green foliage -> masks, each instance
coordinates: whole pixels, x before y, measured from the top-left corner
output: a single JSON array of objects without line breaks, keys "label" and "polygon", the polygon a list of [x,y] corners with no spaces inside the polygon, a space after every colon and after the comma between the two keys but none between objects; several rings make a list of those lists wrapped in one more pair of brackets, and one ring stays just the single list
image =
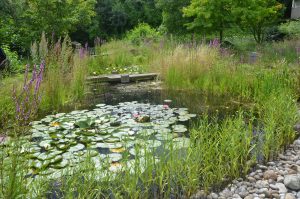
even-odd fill
[{"label": "green foliage", "polygon": [[101,0],[103,1],[98,1],[95,9],[97,14],[95,19],[99,25],[99,29],[98,36],[106,38],[115,37],[119,37],[123,35],[127,31],[135,27],[140,23],[147,23],[155,27],[159,26],[161,23],[161,10],[156,8],[155,4],[155,0],[141,0],[137,1],[133,0],[128,0],[124,1],[118,0]]},{"label": "green foliage", "polygon": [[243,30],[251,32],[254,38],[257,43],[261,43],[264,41],[267,28],[277,22],[279,18],[282,13],[284,6],[275,0],[259,0],[255,1],[251,0],[247,0],[243,1],[234,1],[234,6],[232,12],[233,13],[237,23],[241,28]]},{"label": "green foliage", "polygon": [[296,37],[300,35],[300,21],[298,20],[294,20],[296,21],[291,21],[284,23],[279,26],[279,30],[284,33],[292,37]]},{"label": "green foliage", "polygon": [[152,58],[156,55],[158,47],[157,43],[152,43],[143,45],[143,43],[138,46],[127,40],[113,40],[101,46],[96,46],[96,56],[91,57],[88,64],[89,66],[89,73],[94,75],[99,74],[110,74],[114,71],[120,73],[127,73],[131,74],[144,72],[146,67],[148,66]]},{"label": "green foliage", "polygon": [[206,33],[217,32],[219,33],[220,41],[224,40],[223,39],[223,34],[225,30],[229,28],[232,24],[234,18],[232,14],[233,4],[233,0],[192,0],[190,5],[183,10],[184,16],[189,17],[194,17],[193,22],[187,23],[187,27],[190,29],[202,30],[206,32]]},{"label": "green foliage", "polygon": [[23,68],[22,63],[19,59],[18,54],[15,52],[10,50],[10,49],[7,45],[3,45],[5,46],[2,46],[2,48],[6,54],[10,64],[9,69],[9,71],[13,73],[17,73],[22,72]]},{"label": "green foliage", "polygon": [[132,30],[128,32],[127,33],[127,39],[133,43],[138,45],[142,43],[142,42],[153,41],[157,41],[159,38],[160,34],[153,28],[149,25],[145,23],[142,23],[140,24]]},{"label": "green foliage", "polygon": [[37,38],[43,31],[49,35],[54,34],[60,36],[65,35],[74,30],[76,26],[83,25],[81,26],[87,25],[91,23],[91,19],[95,14],[94,10],[95,0],[79,0],[61,1],[57,0],[53,1],[46,0],[30,0],[28,3],[28,8],[25,13],[25,18],[26,22],[29,27],[31,33],[32,39]]},{"label": "green foliage", "polygon": [[189,19],[183,17],[183,13],[182,11],[183,7],[188,6],[190,2],[190,0],[167,0],[169,1],[163,0],[156,0],[157,4],[157,7],[161,9],[163,11],[162,13],[163,23],[162,21],[162,26],[166,28],[168,33],[177,34],[183,34],[187,33],[187,31],[185,27],[185,24],[189,22]]}]

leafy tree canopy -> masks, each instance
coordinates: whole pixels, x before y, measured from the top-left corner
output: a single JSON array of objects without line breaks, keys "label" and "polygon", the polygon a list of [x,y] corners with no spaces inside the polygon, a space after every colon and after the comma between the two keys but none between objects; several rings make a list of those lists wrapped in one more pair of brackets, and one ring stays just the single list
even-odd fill
[{"label": "leafy tree canopy", "polygon": [[280,3],[275,0],[245,0],[241,1],[235,1],[233,12],[236,19],[236,23],[244,30],[251,32],[254,38],[258,43],[262,43],[264,41],[265,33],[266,29],[277,22],[282,13],[282,11],[284,8],[283,4]]},{"label": "leafy tree canopy", "polygon": [[223,38],[223,34],[226,29],[230,28],[233,22],[233,16],[231,11],[233,4],[233,0],[192,0],[190,5],[183,9],[184,16],[188,17],[192,17],[194,18],[192,22],[186,24],[189,29],[195,29],[200,31],[209,33],[214,32],[219,32],[221,42]]}]

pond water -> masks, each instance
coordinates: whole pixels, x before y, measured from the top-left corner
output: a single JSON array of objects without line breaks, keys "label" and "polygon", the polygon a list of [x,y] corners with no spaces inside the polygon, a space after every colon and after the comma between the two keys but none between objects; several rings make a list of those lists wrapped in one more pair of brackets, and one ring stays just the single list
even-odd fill
[{"label": "pond water", "polygon": [[166,89],[163,87],[161,82],[140,82],[142,83],[130,84],[102,85],[99,87],[96,86],[92,88],[93,92],[89,96],[84,104],[83,108],[93,108],[93,105],[97,104],[102,103],[110,105],[115,105],[121,102],[125,102],[136,101],[144,103],[157,104],[165,104],[164,100],[171,100],[172,102],[168,104],[172,107],[183,107],[187,108],[196,114],[208,113],[210,115],[216,112],[218,112],[223,115],[228,115],[234,113],[241,108],[246,110],[249,103],[245,101],[230,95],[226,96],[218,95],[213,95],[209,93],[198,92],[185,90],[174,90]]},{"label": "pond water", "polygon": [[[62,113],[54,115],[50,115],[41,120],[32,123],[32,129],[31,142],[23,147],[29,149],[31,165],[35,173],[50,174],[51,170],[45,171],[46,168],[61,169],[69,166],[73,166],[85,160],[88,154],[97,168],[104,162],[107,162],[111,164],[108,170],[115,171],[120,165],[115,164],[124,158],[131,161],[138,152],[141,157],[146,152],[152,151],[158,159],[163,151],[171,149],[178,149],[187,148],[189,144],[188,131],[188,124],[191,119],[196,117],[196,114],[189,114],[186,108],[171,108],[167,105],[156,105],[134,102],[125,102],[114,106],[102,104],[98,104],[94,110],[90,110],[73,111],[69,113]],[[127,152],[127,157],[123,157],[125,152]]]},{"label": "pond water", "polygon": [[[156,160],[159,161],[160,157],[170,150],[183,150],[189,146],[189,136],[188,129],[193,118],[202,113],[207,113],[211,114],[217,112],[224,116],[233,113],[240,108],[243,104],[222,96],[217,97],[201,93],[182,91],[169,91],[162,89],[157,82],[148,83],[117,85],[104,87],[102,86],[100,91],[97,89],[93,89],[93,93],[88,97],[86,101],[82,104],[74,112],[74,107],[67,107],[64,113],[49,115],[40,120],[32,123],[32,134],[29,142],[25,144],[23,152],[29,154],[30,163],[33,175],[52,175],[52,177],[59,177],[58,171],[64,168],[75,166],[89,157],[96,167],[103,167],[105,161],[106,170],[113,172],[119,171],[124,167],[130,168],[134,162],[137,155],[140,159],[147,153],[154,154]],[[190,110],[193,114],[189,113]]]}]

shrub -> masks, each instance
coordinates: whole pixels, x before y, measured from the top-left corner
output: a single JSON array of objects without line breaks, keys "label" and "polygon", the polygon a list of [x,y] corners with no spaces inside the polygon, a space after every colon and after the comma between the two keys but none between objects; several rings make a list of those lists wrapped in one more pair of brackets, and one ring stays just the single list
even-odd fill
[{"label": "shrub", "polygon": [[16,73],[21,72],[22,68],[22,64],[20,60],[19,59],[18,54],[15,52],[10,50],[10,49],[7,45],[3,45],[5,46],[2,46],[2,48],[6,54],[7,58],[8,58],[10,63],[9,72],[11,72]]},{"label": "shrub", "polygon": [[300,20],[296,20],[294,21],[290,21],[286,23],[282,24],[279,26],[279,30],[284,33],[287,34],[292,37],[299,36],[300,34]]},{"label": "shrub", "polygon": [[131,41],[133,43],[138,45],[142,43],[142,42],[149,41],[154,41],[158,40],[158,39],[160,35],[158,31],[157,30],[153,28],[149,25],[145,23],[140,23],[139,25],[132,30],[127,33],[127,39]]}]

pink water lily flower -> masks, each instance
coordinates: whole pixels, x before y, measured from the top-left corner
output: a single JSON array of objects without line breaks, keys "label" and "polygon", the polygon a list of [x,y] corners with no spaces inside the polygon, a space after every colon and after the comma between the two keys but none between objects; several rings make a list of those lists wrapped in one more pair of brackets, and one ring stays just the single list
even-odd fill
[{"label": "pink water lily flower", "polygon": [[169,105],[163,105],[164,110],[165,109],[169,109]]},{"label": "pink water lily flower", "polygon": [[134,113],[133,116],[134,118],[138,118],[139,116],[139,114]]}]

